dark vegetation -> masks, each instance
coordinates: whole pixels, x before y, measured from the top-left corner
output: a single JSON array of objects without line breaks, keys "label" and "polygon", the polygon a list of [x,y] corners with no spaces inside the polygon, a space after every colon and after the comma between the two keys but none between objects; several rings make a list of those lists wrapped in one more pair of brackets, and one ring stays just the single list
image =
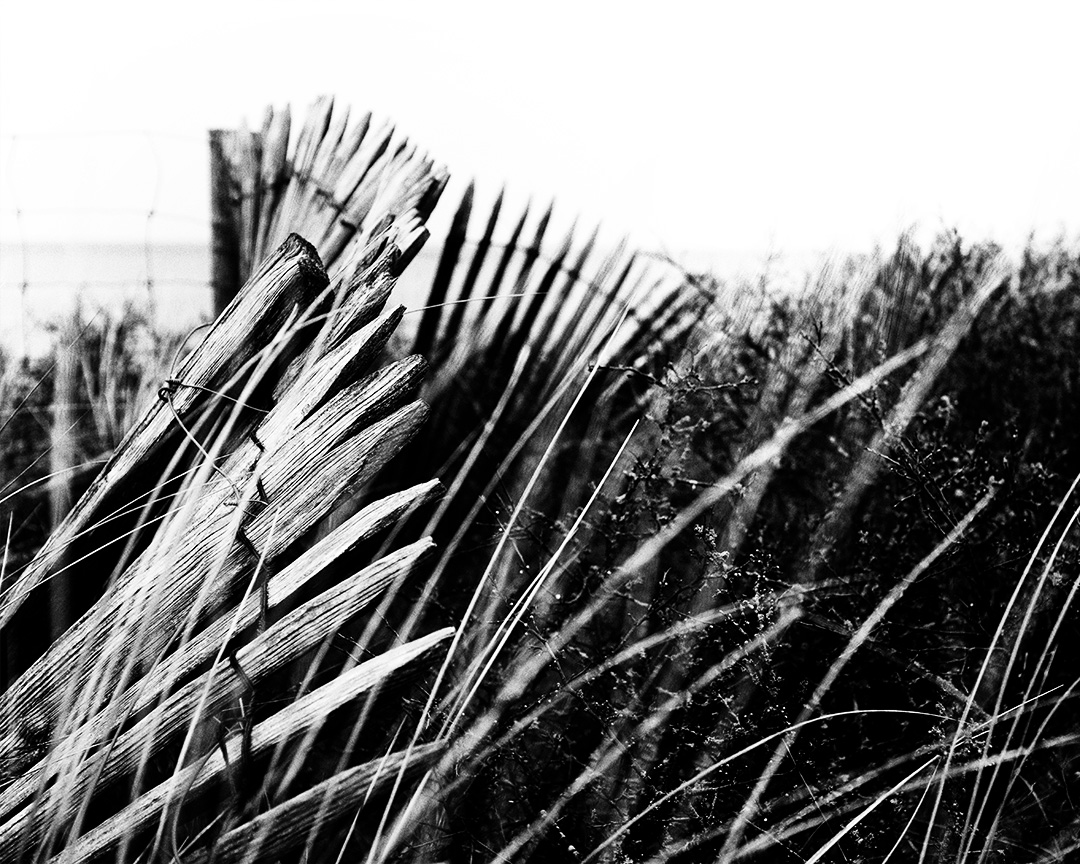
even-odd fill
[{"label": "dark vegetation", "polygon": [[[1019,273],[1001,283],[889,450],[880,441],[913,377],[901,369],[811,428],[771,464],[767,483],[752,473],[680,531],[642,569],[635,569],[523,694],[499,710],[517,734],[465,770],[439,813],[442,852],[455,860],[485,860],[517,835],[523,839],[511,860],[577,861],[635,820],[604,853],[604,860],[708,861],[761,849],[766,860],[804,861],[880,794],[930,762],[832,849],[827,860],[1012,860],[1053,860],[1077,842],[1076,584],[1079,575],[1074,480],[1080,471],[1080,259],[1063,246],[1027,253]],[[925,254],[908,242],[871,268],[868,289],[843,312],[844,283],[831,278],[799,295],[763,298],[764,316],[738,319],[716,304],[686,338],[662,347],[633,371],[605,369],[609,389],[580,412],[603,411],[602,437],[590,439],[588,416],[561,442],[557,486],[595,483],[637,417],[646,417],[635,438],[633,459],[574,536],[573,549],[514,633],[515,646],[495,668],[489,696],[473,700],[477,719],[499,702],[499,687],[600,592],[624,562],[792,418],[830,397],[892,355],[945,328],[986,275],[996,252],[948,235]],[[504,587],[504,609],[545,565],[583,506],[533,497],[516,534],[512,582]],[[910,584],[878,626],[856,637],[877,606],[978,505],[978,515]],[[441,581],[434,621],[453,621],[473,587],[475,564]],[[730,613],[691,634],[668,638],[596,675],[622,651],[720,609]],[[776,765],[768,768],[777,739],[727,763],[725,759],[809,718]],[[771,783],[741,828],[741,843],[725,849],[735,819],[766,770]],[[474,545],[493,544],[513,497],[473,527]],[[849,643],[858,648],[819,699],[814,691]],[[950,772],[939,806],[934,771]],[[583,449],[595,456],[591,472],[580,469]],[[864,268],[851,268],[847,285],[866,279]],[[777,627],[792,606],[800,616]],[[756,638],[760,648],[734,660]]]}]

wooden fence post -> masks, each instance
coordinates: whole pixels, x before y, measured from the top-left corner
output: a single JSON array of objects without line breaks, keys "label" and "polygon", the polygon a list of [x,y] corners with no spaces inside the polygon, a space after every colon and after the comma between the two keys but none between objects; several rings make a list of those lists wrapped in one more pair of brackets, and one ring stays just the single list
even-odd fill
[{"label": "wooden fence post", "polygon": [[[78,307],[59,334],[56,346],[49,449],[49,498],[51,527],[55,532],[74,504],[73,471],[76,465],[76,415],[78,356],[82,348],[80,337],[80,315]],[[72,624],[70,573],[62,571],[55,574],[49,584],[50,631],[52,639],[56,639]]]},{"label": "wooden fence post", "polygon": [[211,223],[211,273],[210,277],[214,316],[219,315],[240,289],[240,249],[239,228],[236,217],[237,211],[233,188],[234,182],[226,149],[234,144],[235,133],[230,130],[210,130],[209,136]]}]

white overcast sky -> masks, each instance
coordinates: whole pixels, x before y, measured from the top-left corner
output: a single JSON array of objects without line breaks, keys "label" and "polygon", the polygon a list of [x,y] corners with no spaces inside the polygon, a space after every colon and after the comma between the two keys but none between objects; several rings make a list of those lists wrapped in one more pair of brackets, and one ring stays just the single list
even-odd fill
[{"label": "white overcast sky", "polygon": [[206,129],[260,121],[263,105],[292,103],[300,114],[317,94],[334,93],[341,103],[388,118],[450,169],[458,185],[473,176],[488,196],[505,181],[515,201],[556,199],[558,214],[629,235],[641,246],[706,253],[866,249],[915,224],[930,233],[954,225],[970,236],[1018,245],[1032,230],[1042,239],[1080,234],[1080,4],[1073,2],[586,2],[504,3],[336,2],[11,2],[0,7],[0,231],[2,238],[143,240],[148,208],[155,207],[154,241],[200,241],[207,236]]}]

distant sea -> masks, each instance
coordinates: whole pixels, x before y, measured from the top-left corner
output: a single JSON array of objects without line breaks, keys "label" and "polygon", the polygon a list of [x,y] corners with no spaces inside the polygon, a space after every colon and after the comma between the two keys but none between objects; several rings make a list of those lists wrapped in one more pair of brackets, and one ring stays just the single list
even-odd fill
[{"label": "distant sea", "polygon": [[[41,355],[48,352],[53,341],[50,326],[70,316],[78,305],[84,321],[93,315],[120,315],[127,304],[145,313],[165,332],[184,332],[209,319],[212,310],[209,285],[210,261],[208,244],[160,244],[34,243],[22,245],[0,243],[0,349],[15,354]],[[398,291],[399,301],[407,304],[422,293],[422,287],[434,272],[437,251],[430,242],[403,277]]]}]

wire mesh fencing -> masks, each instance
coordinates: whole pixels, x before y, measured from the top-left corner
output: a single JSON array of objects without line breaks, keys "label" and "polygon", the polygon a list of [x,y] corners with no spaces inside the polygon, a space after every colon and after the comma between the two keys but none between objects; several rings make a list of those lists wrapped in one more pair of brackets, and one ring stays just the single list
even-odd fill
[{"label": "wire mesh fencing", "polygon": [[202,136],[145,130],[66,131],[0,136],[0,348],[16,356],[44,353],[55,336],[49,332],[78,306],[84,314],[115,315],[132,306],[156,325],[172,330],[193,326],[209,313],[208,252],[209,225],[206,142]]}]

